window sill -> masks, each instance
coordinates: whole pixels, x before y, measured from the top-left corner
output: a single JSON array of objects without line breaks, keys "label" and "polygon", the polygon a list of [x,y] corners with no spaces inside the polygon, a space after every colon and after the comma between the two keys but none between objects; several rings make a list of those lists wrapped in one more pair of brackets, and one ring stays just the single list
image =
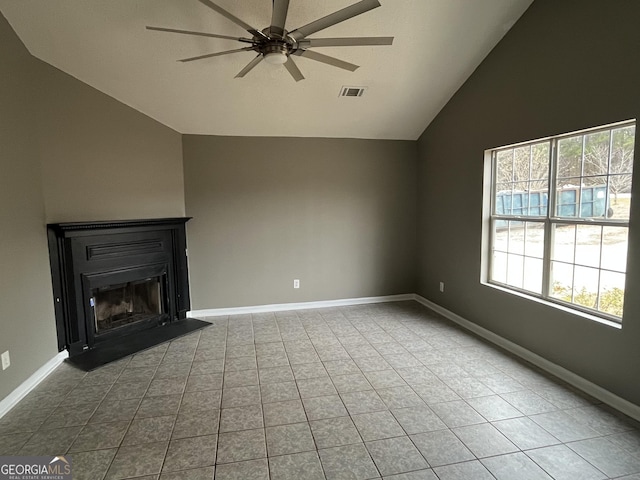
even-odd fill
[{"label": "window sill", "polygon": [[553,302],[515,290],[503,287],[499,285],[482,281],[481,285],[512,295],[547,306],[584,319],[602,324],[606,326],[618,329],[622,329],[622,324],[605,318],[568,307],[562,304]]}]

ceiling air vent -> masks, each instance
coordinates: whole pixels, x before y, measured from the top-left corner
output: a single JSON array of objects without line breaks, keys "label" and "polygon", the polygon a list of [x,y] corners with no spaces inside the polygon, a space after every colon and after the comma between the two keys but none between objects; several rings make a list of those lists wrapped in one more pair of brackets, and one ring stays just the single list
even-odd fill
[{"label": "ceiling air vent", "polygon": [[347,86],[343,86],[341,90],[340,95],[342,97],[362,97],[367,87],[359,87]]}]

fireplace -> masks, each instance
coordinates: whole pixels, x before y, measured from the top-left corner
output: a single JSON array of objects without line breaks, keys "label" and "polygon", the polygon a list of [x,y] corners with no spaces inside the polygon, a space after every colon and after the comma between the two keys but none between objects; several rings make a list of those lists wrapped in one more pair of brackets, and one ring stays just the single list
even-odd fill
[{"label": "fireplace", "polygon": [[185,225],[189,218],[169,218],[163,219],[99,222],[58,223],[48,225],[49,245],[59,350],[67,349],[71,357],[105,345],[118,344],[133,334],[184,320],[190,307],[188,284]]}]

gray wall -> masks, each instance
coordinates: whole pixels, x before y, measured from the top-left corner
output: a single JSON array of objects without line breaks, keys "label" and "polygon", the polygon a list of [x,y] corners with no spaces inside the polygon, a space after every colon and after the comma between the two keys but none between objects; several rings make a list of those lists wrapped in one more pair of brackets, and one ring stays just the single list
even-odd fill
[{"label": "gray wall", "polygon": [[46,231],[46,222],[176,216],[184,215],[181,138],[179,134],[44,63],[31,57],[4,18],[0,15],[0,169],[0,348],[0,352],[11,351],[12,366],[0,374],[0,401],[57,353]]},{"label": "gray wall", "polygon": [[0,352],[10,351],[12,363],[11,368],[0,372],[0,400],[6,396],[31,374],[57,353],[46,235],[44,206],[37,144],[34,140],[33,124],[37,117],[36,105],[32,101],[37,71],[37,66],[7,24],[0,15],[0,118],[0,276]]},{"label": "gray wall", "polygon": [[182,175],[182,138],[180,134],[64,73],[40,62],[42,66],[39,79],[42,87],[38,109],[40,154],[42,169],[46,214],[48,223],[70,221],[170,217],[184,216],[184,183]]},{"label": "gray wall", "polygon": [[[419,284],[418,293],[454,312],[564,367],[640,406],[640,298],[633,293],[640,290],[640,197],[640,169],[637,160],[632,211],[624,320],[621,330],[575,316],[480,284],[483,151],[489,148],[632,118],[640,117],[640,62],[638,54],[640,50],[640,2],[567,1],[537,0],[457,93],[419,139]],[[438,293],[438,283],[446,281],[446,294]],[[636,141],[636,161],[640,146]]]},{"label": "gray wall", "polygon": [[184,191],[181,135],[165,126],[58,70],[42,63],[40,82],[44,86],[39,105],[39,139],[47,222],[68,221],[151,218],[184,216]]},{"label": "gray wall", "polygon": [[[187,216],[195,217],[187,224],[193,309],[200,309],[387,295],[413,292],[415,287],[416,142],[295,138],[256,138],[197,136],[183,136]],[[293,278],[301,279],[301,289],[293,290]]]}]

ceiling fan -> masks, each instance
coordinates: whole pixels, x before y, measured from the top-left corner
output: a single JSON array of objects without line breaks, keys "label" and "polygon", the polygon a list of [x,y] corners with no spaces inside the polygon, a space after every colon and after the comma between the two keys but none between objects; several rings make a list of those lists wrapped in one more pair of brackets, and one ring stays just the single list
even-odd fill
[{"label": "ceiling fan", "polygon": [[267,63],[284,65],[287,70],[296,81],[304,80],[304,77],[291,56],[300,56],[350,71],[355,71],[359,66],[310,50],[315,47],[358,46],[392,45],[393,37],[308,38],[308,36],[373,9],[381,6],[378,0],[363,0],[291,31],[286,31],[285,26],[290,0],[273,0],[273,11],[270,25],[262,30],[258,30],[211,1],[207,0],[197,0],[201,3],[243,28],[252,35],[252,38],[235,37],[210,33],[150,26],[145,27],[149,30],[181,34],[234,40],[247,44],[246,47],[202,55],[179,60],[183,62],[188,62],[245,51],[255,51],[258,55],[237,74],[235,78],[242,78],[264,59]]}]

